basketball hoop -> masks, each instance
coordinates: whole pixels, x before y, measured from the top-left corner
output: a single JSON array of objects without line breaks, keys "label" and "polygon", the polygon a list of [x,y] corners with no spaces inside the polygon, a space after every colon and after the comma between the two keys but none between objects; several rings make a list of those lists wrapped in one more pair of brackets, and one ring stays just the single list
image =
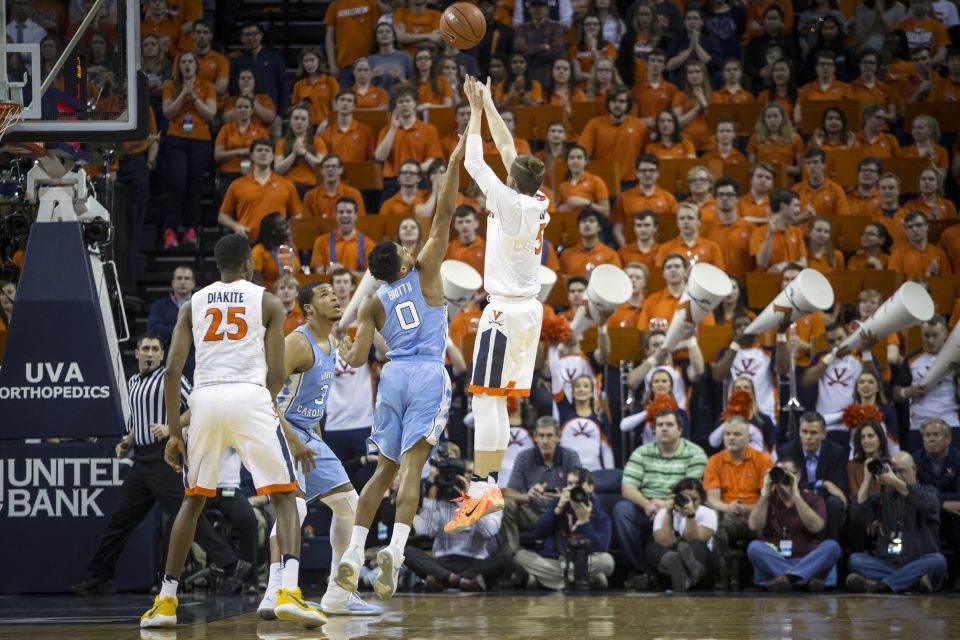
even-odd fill
[{"label": "basketball hoop", "polygon": [[[22,108],[19,103],[10,101],[0,101],[0,141],[10,128],[22,120]],[[0,153],[6,153],[30,159],[37,159],[43,157],[45,150],[43,143],[29,142],[16,143],[0,145]]]},{"label": "basketball hoop", "polygon": [[12,125],[20,122],[22,114],[22,106],[16,102],[8,101],[0,101],[0,141]]}]

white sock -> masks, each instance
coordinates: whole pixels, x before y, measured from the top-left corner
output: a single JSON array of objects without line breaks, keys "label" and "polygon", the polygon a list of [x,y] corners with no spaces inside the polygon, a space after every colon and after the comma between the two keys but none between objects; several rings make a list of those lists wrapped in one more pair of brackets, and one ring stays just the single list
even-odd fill
[{"label": "white sock", "polygon": [[393,534],[390,545],[392,547],[402,555],[406,545],[411,529],[410,525],[399,523],[394,523]]},{"label": "white sock", "polygon": [[468,490],[468,496],[473,499],[480,499],[488,487],[488,482],[485,480],[471,480]]},{"label": "white sock", "polygon": [[358,525],[354,525],[349,546],[351,547],[355,547],[363,551],[365,548],[366,541],[369,534],[369,529]]},{"label": "white sock", "polygon": [[160,597],[164,598],[169,597],[177,597],[178,580],[168,576],[164,576],[161,586]]},{"label": "white sock", "polygon": [[291,556],[285,556],[283,561],[282,576],[282,588],[286,590],[296,590],[298,586],[299,559]]},{"label": "white sock", "polygon": [[268,578],[268,583],[266,593],[269,594],[278,590],[281,588],[283,572],[283,566],[281,562],[270,563]]}]

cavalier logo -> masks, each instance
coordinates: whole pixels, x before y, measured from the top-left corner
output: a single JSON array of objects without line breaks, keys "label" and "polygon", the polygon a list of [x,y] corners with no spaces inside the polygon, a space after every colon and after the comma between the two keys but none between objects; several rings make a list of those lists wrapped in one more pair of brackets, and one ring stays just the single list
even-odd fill
[{"label": "cavalier logo", "polygon": [[492,319],[488,320],[490,324],[494,324],[502,328],[504,327],[503,323],[504,321],[500,319],[502,315],[503,311],[497,311],[493,310],[492,313]]}]

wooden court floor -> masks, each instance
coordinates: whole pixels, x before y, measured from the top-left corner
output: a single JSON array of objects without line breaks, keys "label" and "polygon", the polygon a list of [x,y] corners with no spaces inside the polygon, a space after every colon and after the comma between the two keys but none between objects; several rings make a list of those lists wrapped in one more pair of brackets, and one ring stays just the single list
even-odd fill
[{"label": "wooden court floor", "polygon": [[[25,607],[43,602],[46,597],[16,597],[18,612],[11,611],[12,600],[0,598],[0,639],[36,640],[47,639],[88,640],[132,639],[183,640],[245,639],[284,640],[375,638],[401,638],[415,640],[456,640],[552,638],[558,640],[578,638],[721,639],[727,640],[799,638],[848,640],[947,640],[960,638],[960,596],[814,595],[773,596],[765,593],[692,597],[614,592],[600,595],[528,594],[478,595],[453,594],[399,595],[387,604],[385,614],[372,618],[334,618],[318,630],[305,630],[292,622],[261,622],[253,612],[230,615],[239,605],[233,599],[183,600],[181,615],[193,621],[172,630],[139,631],[135,618],[149,602],[149,597],[126,596],[98,599],[59,597],[62,604],[46,619],[107,620],[111,623],[17,624],[17,612],[21,621],[40,622],[40,610],[26,611]],[[256,602],[245,602],[238,608],[249,610]]]}]

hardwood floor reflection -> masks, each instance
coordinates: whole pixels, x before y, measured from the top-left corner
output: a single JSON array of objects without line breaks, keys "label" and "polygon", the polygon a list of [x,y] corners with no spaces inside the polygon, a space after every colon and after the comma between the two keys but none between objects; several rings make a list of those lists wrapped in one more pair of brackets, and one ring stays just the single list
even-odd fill
[{"label": "hardwood floor reflection", "polygon": [[[17,615],[11,615],[11,599],[0,599],[0,622],[16,619],[20,622],[60,619],[73,624],[0,624],[0,639],[37,640],[51,639],[106,640],[137,638],[164,640],[204,640],[255,638],[264,640],[382,638],[465,640],[492,639],[569,638],[760,639],[799,638],[847,640],[942,640],[960,637],[960,597],[947,595],[931,597],[909,596],[798,595],[787,597],[756,594],[687,597],[652,594],[563,595],[526,593],[497,595],[401,595],[387,603],[384,615],[373,618],[334,618],[318,630],[305,630],[290,622],[261,622],[254,613],[229,614],[238,607],[237,599],[183,600],[182,619],[195,620],[174,630],[138,631],[136,617],[149,598],[131,596],[97,599],[50,597],[47,602],[70,600],[74,608],[62,603],[53,611],[43,605],[45,597],[18,598]],[[78,622],[83,620],[118,621],[111,624]]]}]

